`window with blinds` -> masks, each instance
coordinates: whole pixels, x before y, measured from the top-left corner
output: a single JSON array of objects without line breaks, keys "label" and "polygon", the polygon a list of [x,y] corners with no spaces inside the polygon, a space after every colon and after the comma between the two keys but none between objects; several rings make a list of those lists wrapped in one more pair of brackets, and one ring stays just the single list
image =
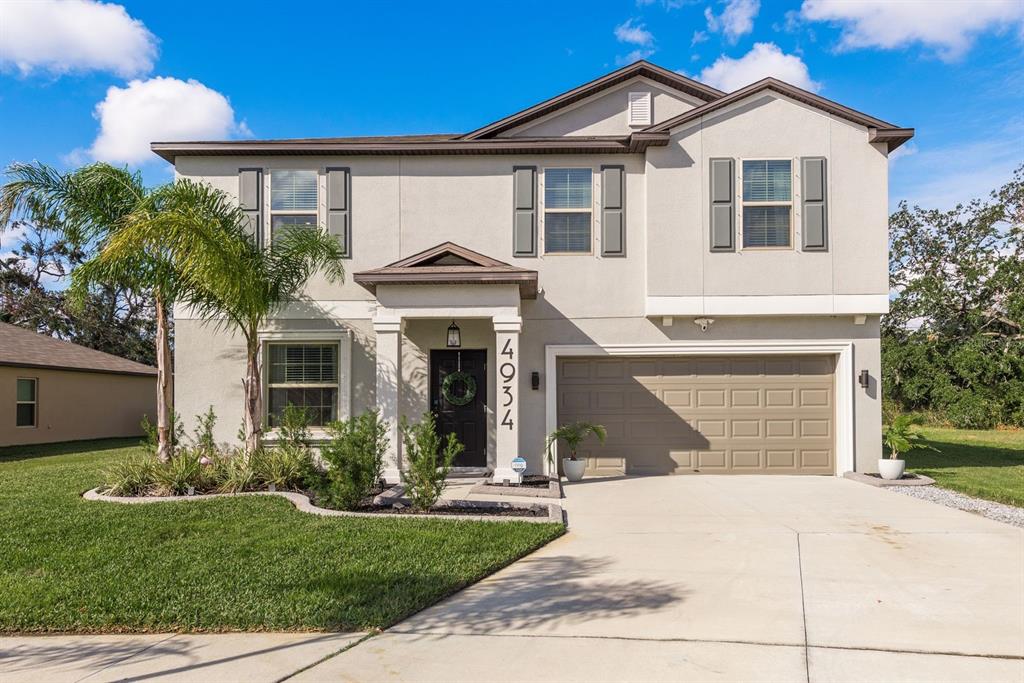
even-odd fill
[{"label": "window with blinds", "polygon": [[592,201],[593,171],[588,168],[551,168],[544,171],[544,235],[545,253],[589,253],[592,249]]},{"label": "window with blinds", "polygon": [[267,423],[272,428],[278,426],[288,404],[305,409],[311,426],[323,426],[337,418],[338,388],[338,344],[271,344],[268,348],[268,396]]},{"label": "window with blinds", "polygon": [[742,165],[742,186],[743,190],[742,219],[743,248],[790,248],[792,243],[792,160],[743,160]]},{"label": "window with blinds", "polygon": [[271,238],[276,239],[290,230],[301,229],[317,229],[318,196],[318,173],[314,170],[279,170],[271,171]]}]

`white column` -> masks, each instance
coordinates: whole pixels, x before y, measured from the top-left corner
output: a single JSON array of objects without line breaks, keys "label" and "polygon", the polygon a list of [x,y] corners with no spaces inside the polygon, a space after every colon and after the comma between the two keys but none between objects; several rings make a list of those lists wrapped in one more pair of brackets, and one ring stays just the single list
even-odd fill
[{"label": "white column", "polygon": [[378,317],[373,323],[376,334],[376,401],[380,414],[380,420],[386,423],[389,444],[384,456],[384,478],[388,484],[399,483],[401,478],[400,471],[399,400],[399,388],[401,376],[401,319],[382,319]]},{"label": "white column", "polygon": [[493,481],[500,483],[506,480],[510,483],[518,483],[522,480],[521,474],[511,469],[512,460],[519,455],[519,388],[520,384],[519,361],[519,339],[522,323],[519,317],[512,318],[494,318],[494,326],[496,338],[496,358],[495,381],[497,389],[495,410],[497,435],[496,440],[496,459]]}]

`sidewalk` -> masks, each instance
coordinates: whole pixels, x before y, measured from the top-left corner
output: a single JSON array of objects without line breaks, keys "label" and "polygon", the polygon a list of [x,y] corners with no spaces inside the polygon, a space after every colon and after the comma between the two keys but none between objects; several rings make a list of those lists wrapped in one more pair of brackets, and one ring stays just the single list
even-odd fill
[{"label": "sidewalk", "polygon": [[59,683],[117,681],[222,681],[273,682],[294,674],[355,643],[366,634],[357,633],[262,633],[4,637],[0,638],[0,679],[3,683],[30,682]]}]

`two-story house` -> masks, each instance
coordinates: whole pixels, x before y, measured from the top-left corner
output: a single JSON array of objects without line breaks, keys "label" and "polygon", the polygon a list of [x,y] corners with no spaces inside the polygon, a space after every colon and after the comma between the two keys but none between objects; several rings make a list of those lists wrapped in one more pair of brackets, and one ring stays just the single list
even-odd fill
[{"label": "two-story house", "polygon": [[[456,466],[516,481],[511,460],[522,455],[533,472],[549,471],[544,437],[558,424],[584,419],[607,426],[608,441],[585,448],[589,472],[597,474],[740,473],[830,474],[873,470],[881,449],[879,317],[887,311],[887,155],[914,133],[771,78],[727,94],[647,62],[638,62],[467,134],[152,144],[155,152],[175,165],[177,176],[205,181],[237,197],[251,217],[256,239],[268,245],[279,229],[320,229],[337,236],[347,250],[345,283],[313,281],[302,299],[289,304],[263,335],[266,418],[270,431],[288,402],[309,407],[316,426],[377,406],[390,427],[387,477],[396,481],[402,464],[398,420],[434,410],[444,431],[454,431],[466,447]],[[220,419],[218,437],[231,441],[241,420],[244,355],[240,340],[176,311],[176,409],[187,417],[214,407]]]}]

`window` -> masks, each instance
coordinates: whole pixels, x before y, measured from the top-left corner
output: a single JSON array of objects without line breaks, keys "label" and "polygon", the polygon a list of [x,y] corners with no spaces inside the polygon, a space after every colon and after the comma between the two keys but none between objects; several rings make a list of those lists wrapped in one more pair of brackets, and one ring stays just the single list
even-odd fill
[{"label": "window", "polygon": [[742,164],[743,186],[742,231],[744,248],[787,248],[791,247],[792,217],[792,160],[744,160]]},{"label": "window", "polygon": [[628,122],[630,126],[642,126],[650,125],[651,121],[651,92],[628,92]]},{"label": "window", "polygon": [[16,381],[16,427],[35,427],[37,419],[37,380],[33,378],[18,378]]},{"label": "window", "polygon": [[589,253],[592,248],[591,232],[592,222],[592,168],[569,168],[567,169],[546,169],[544,177],[544,225],[545,253]]},{"label": "window", "polygon": [[314,170],[272,170],[271,175],[271,240],[275,239],[285,231],[296,229],[317,229],[318,195],[318,173]]},{"label": "window", "polygon": [[338,344],[269,344],[268,409],[267,420],[271,428],[278,426],[285,409],[289,404],[305,408],[310,419],[310,426],[323,426],[337,418],[338,392]]}]

